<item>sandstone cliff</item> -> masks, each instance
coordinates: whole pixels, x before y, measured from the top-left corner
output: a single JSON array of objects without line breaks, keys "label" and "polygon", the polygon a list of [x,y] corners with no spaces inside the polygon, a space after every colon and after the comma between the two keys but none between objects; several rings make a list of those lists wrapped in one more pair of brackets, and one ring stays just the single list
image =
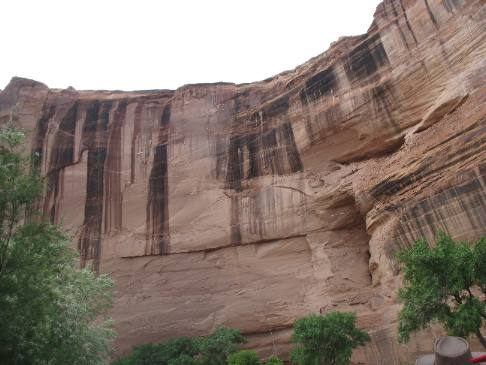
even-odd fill
[{"label": "sandstone cliff", "polygon": [[31,80],[16,78],[0,93],[0,122],[13,115],[30,136],[27,149],[36,159],[34,167],[47,176],[45,198],[38,205],[45,218],[69,228],[81,253],[81,263],[112,275],[118,288],[114,315],[119,333],[117,346],[123,354],[136,344],[160,341],[170,336],[206,334],[220,324],[241,329],[262,354],[288,352],[292,324],[297,316],[336,309],[357,311],[360,325],[371,332],[373,342],[354,357],[363,364],[400,364],[431,348],[432,333],[422,333],[408,346],[397,345],[394,335],[398,309],[395,292],[400,280],[393,252],[421,237],[432,238],[437,230],[444,230],[457,239],[473,240],[486,233],[486,6],[482,0],[385,0],[379,5],[367,34],[339,39],[327,51],[295,69],[260,82],[238,85],[227,83],[187,85],[178,89],[134,92],[57,90]]}]

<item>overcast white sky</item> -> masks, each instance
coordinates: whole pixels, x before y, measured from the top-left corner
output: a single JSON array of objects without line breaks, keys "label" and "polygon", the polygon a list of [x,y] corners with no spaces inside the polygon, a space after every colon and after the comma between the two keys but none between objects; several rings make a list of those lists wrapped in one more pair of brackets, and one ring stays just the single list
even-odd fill
[{"label": "overcast white sky", "polygon": [[257,81],[294,67],[325,51],[330,43],[345,35],[357,35],[365,32],[371,23],[374,10],[381,0],[138,0],[0,0],[0,29],[2,54],[0,58],[0,89],[4,88],[12,76],[28,77],[45,83],[50,87],[63,88],[70,86],[80,89],[174,89],[187,83],[227,81],[239,83]]}]

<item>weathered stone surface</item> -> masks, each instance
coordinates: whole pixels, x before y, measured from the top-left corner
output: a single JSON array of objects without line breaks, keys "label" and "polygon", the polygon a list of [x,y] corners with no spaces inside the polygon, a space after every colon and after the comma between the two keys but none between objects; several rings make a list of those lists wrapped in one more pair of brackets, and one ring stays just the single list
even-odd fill
[{"label": "weathered stone surface", "polygon": [[33,166],[47,176],[45,198],[37,204],[46,219],[65,223],[81,253],[81,263],[112,274],[117,283],[117,298],[113,313],[119,331],[118,348],[122,354],[136,344],[162,340],[170,336],[206,334],[220,324],[238,328],[248,335],[251,346],[266,354],[287,353],[293,320],[304,314],[338,309],[357,311],[360,325],[371,331],[372,343],[355,354],[355,361],[365,364],[396,364],[409,362],[417,353],[430,351],[436,329],[419,334],[407,348],[395,342],[396,316],[400,308],[395,295],[400,279],[393,252],[421,237],[432,239],[440,228],[458,239],[472,240],[486,234],[486,8],[481,0],[385,0],[379,5],[369,31],[362,36],[342,38],[327,51],[295,69],[260,82],[241,85],[228,83],[187,85],[175,90],[128,92],[56,90],[34,81],[16,78],[0,93],[0,122],[13,115],[30,134],[26,149],[37,159]]}]

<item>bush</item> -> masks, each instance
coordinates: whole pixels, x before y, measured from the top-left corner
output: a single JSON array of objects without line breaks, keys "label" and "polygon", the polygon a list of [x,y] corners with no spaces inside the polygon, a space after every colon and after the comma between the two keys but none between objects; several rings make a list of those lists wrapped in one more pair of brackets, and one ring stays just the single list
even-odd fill
[{"label": "bush", "polygon": [[228,356],[228,365],[261,365],[261,363],[255,351],[247,350],[243,350],[233,353]]},{"label": "bush", "polygon": [[356,317],[354,313],[330,312],[324,316],[312,314],[306,317],[299,319],[295,322],[292,341],[300,345],[290,353],[292,362],[301,365],[345,365],[349,363],[353,350],[357,347],[365,344],[370,338],[368,334],[355,327],[355,323]]}]

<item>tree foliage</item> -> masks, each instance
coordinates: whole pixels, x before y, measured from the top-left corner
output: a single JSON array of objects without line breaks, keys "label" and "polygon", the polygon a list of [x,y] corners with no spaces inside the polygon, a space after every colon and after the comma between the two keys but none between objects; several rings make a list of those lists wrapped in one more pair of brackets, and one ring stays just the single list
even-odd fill
[{"label": "tree foliage", "polygon": [[111,320],[102,316],[111,305],[112,301],[111,291],[113,283],[107,276],[95,277],[90,270],[77,270],[77,255],[70,247],[68,237],[56,226],[26,218],[26,211],[42,194],[42,184],[37,172],[29,170],[29,161],[16,151],[23,141],[23,135],[8,124],[0,132],[0,358],[2,364],[33,365],[92,365],[108,364],[111,351],[111,342],[114,337]]},{"label": "tree foliage", "polygon": [[238,344],[245,343],[246,340],[239,330],[222,327],[218,327],[214,333],[206,337],[202,337],[196,340],[198,349],[200,354],[201,365],[226,365],[226,362],[228,355],[238,350]]},{"label": "tree foliage", "polygon": [[430,323],[435,322],[441,323],[450,335],[465,337],[475,334],[486,349],[486,342],[481,333],[480,329],[486,317],[486,306],[484,300],[486,293],[486,239],[482,238],[472,245],[462,242],[457,243],[440,231],[435,247],[430,247],[425,240],[419,240],[413,246],[398,253],[397,258],[402,267],[404,287],[399,290],[399,298],[404,304],[399,316],[399,341],[408,342],[410,333],[427,327]]},{"label": "tree foliage", "polygon": [[324,316],[313,314],[297,320],[294,326],[294,332],[292,338],[293,342],[299,344],[291,353],[291,358],[292,362],[300,365],[344,365],[348,364],[353,351],[356,347],[361,346],[370,340],[369,335],[355,326],[356,316],[354,313],[335,312],[330,312]]},{"label": "tree foliage", "polygon": [[256,352],[251,350],[240,350],[240,351],[233,353],[228,356],[228,365],[261,365],[261,362]]},{"label": "tree foliage", "polygon": [[215,332],[206,337],[192,338],[175,338],[159,344],[149,344],[136,347],[130,355],[115,362],[114,365],[226,365],[228,356],[237,351],[237,345],[246,342],[245,338],[241,334],[238,330],[222,327],[218,327]]},{"label": "tree foliage", "polygon": [[266,361],[264,364],[267,365],[284,365],[283,361],[278,358],[279,357],[274,356],[270,356]]},{"label": "tree foliage", "polygon": [[120,365],[161,365],[192,364],[192,357],[198,353],[196,345],[192,339],[184,337],[179,338],[174,338],[160,344],[147,344],[136,347],[132,353],[127,357],[116,361],[115,364]]}]

